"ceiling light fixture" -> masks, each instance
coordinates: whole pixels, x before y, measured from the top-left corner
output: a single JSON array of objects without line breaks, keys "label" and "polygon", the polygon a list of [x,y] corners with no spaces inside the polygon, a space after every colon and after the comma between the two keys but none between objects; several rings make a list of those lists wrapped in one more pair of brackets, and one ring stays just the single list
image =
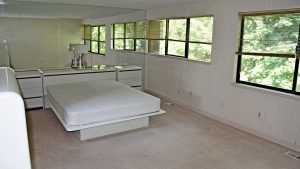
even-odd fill
[{"label": "ceiling light fixture", "polygon": [[0,5],[5,5],[6,3],[4,1],[0,0]]}]

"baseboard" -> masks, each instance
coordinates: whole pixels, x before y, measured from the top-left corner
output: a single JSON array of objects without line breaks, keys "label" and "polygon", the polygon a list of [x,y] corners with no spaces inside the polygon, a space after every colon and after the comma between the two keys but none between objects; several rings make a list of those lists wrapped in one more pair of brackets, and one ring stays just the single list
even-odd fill
[{"label": "baseboard", "polygon": [[238,129],[254,135],[264,139],[280,145],[288,148],[292,150],[300,152],[300,146],[298,145],[292,144],[286,141],[281,139],[275,138],[274,137],[261,132],[248,127],[233,121],[220,117],[208,112],[201,110],[200,109],[186,104],[176,100],[170,97],[162,95],[150,90],[144,90],[149,93],[157,96],[163,99],[168,100],[184,108],[200,114],[207,117],[225,124]]}]

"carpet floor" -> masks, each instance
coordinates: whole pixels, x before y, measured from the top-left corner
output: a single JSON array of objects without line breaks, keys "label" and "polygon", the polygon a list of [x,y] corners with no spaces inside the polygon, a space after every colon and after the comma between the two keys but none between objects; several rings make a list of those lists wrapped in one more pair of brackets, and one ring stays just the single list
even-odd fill
[{"label": "carpet floor", "polygon": [[295,160],[283,155],[288,149],[268,141],[210,119],[176,105],[173,106],[162,104],[162,106],[167,112],[166,114],[150,118],[150,127],[136,130],[81,142],[77,132],[67,132],[50,109],[42,110],[34,110],[26,112],[29,132],[29,136],[32,164],[33,169],[300,169],[300,161]]}]

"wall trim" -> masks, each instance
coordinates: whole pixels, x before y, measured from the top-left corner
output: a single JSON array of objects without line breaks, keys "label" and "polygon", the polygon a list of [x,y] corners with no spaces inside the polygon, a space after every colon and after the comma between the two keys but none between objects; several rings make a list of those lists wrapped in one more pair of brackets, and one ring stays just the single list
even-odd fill
[{"label": "wall trim", "polygon": [[209,118],[225,124],[230,126],[248,133],[259,137],[266,140],[270,141],[274,143],[290,149],[296,151],[300,152],[300,145],[293,144],[286,141],[263,133],[259,131],[255,130],[251,128],[235,122],[221,117],[217,116],[213,114],[200,109],[193,106],[188,105],[170,97],[159,94],[151,90],[147,89],[145,89],[145,92],[155,95],[163,99],[169,100],[170,101],[184,108],[192,111]]}]

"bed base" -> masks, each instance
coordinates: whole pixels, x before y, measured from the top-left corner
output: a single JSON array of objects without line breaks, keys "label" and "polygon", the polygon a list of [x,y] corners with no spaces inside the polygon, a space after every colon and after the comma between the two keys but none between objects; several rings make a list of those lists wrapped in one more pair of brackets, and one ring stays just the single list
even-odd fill
[{"label": "bed base", "polygon": [[149,117],[141,117],[143,118],[134,119],[126,121],[110,124],[105,125],[101,126],[84,129],[83,129],[79,131],[80,139],[82,141],[83,141],[95,138],[109,135],[123,132],[127,131],[141,128],[149,126]]},{"label": "bed base", "polygon": [[69,131],[79,131],[79,136],[81,141],[87,140],[99,137],[118,133],[136,129],[145,127],[149,126],[149,117],[166,113],[166,111],[161,109],[160,111],[131,117],[104,122],[87,124],[85,125],[71,126],[66,124],[66,123],[57,111],[51,102],[49,100],[49,105],[63,125],[66,130]]}]

